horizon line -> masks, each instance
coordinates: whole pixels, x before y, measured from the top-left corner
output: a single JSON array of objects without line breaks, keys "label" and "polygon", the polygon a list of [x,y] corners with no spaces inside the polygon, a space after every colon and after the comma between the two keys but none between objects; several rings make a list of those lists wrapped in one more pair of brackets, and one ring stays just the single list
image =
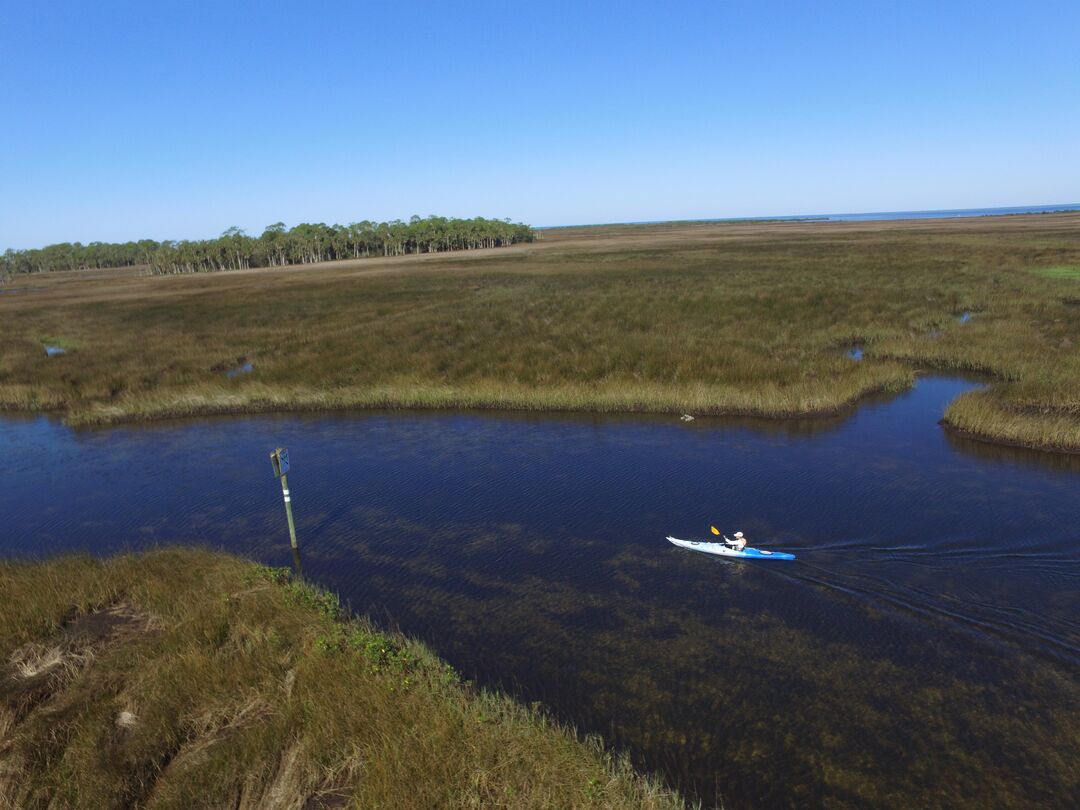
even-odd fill
[{"label": "horizon line", "polygon": [[832,213],[745,216],[613,221],[551,225],[532,225],[533,229],[542,230],[582,227],[599,227],[613,225],[643,225],[679,223],[742,222],[828,220],[836,220],[855,217],[898,220],[922,218],[933,218],[927,215],[938,215],[941,219],[951,215],[961,218],[967,215],[974,217],[1003,216],[1029,214],[1063,213],[1080,211],[1080,202],[1073,203],[1045,204],[940,209],[921,209]]},{"label": "horizon line", "polygon": [[[885,211],[872,211],[820,214],[798,214],[635,220],[602,221],[583,223],[536,225],[522,223],[535,230],[552,230],[566,228],[580,228],[622,225],[653,225],[675,223],[706,223],[784,221],[840,221],[853,219],[902,221],[906,219],[964,217],[986,217],[1031,214],[1066,213],[1080,210],[1080,202],[1069,203],[938,209],[920,209]],[[22,252],[41,249],[60,244],[83,244],[79,242],[60,241],[27,248],[5,248],[4,251]],[[184,241],[209,241],[220,237],[209,236],[196,239],[181,239],[150,240],[157,242]],[[101,242],[105,244],[122,244],[141,241],[150,237],[144,237],[115,242]],[[89,245],[101,241],[94,240],[85,244]],[[446,217],[450,219],[465,219],[462,217]],[[295,225],[317,223],[299,222]],[[508,218],[494,217],[504,221]],[[407,221],[403,219],[386,221]]]}]

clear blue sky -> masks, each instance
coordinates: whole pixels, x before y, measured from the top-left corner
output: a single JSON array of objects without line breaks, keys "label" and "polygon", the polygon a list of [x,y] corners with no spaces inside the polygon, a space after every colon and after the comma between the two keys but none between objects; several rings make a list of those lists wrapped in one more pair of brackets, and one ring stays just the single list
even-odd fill
[{"label": "clear blue sky", "polygon": [[1044,204],[1080,201],[1080,2],[812,2],[332,3],[68,2],[0,0],[0,249],[73,241],[212,237],[233,224],[257,234],[268,223],[403,218],[417,214],[505,216],[539,225],[616,221]]}]

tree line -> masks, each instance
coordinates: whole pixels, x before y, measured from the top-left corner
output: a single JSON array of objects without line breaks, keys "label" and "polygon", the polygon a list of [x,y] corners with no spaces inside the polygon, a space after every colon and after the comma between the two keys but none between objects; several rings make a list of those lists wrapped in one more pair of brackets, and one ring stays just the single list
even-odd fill
[{"label": "tree line", "polygon": [[347,225],[333,225],[304,223],[288,228],[281,222],[268,226],[259,237],[250,236],[238,228],[229,228],[217,239],[170,241],[143,240],[123,243],[61,243],[30,250],[7,250],[0,259],[0,275],[145,265],[155,274],[208,272],[380,256],[397,256],[412,253],[429,253],[504,246],[536,239],[536,233],[529,225],[479,217],[470,219],[413,216],[409,221],[372,222],[367,220]]},{"label": "tree line", "polygon": [[33,273],[82,269],[120,267],[147,264],[163,243],[152,240],[141,240],[136,242],[116,243],[93,242],[85,245],[78,243],[58,243],[41,248],[24,250],[7,250],[0,257],[0,275],[19,273]]}]

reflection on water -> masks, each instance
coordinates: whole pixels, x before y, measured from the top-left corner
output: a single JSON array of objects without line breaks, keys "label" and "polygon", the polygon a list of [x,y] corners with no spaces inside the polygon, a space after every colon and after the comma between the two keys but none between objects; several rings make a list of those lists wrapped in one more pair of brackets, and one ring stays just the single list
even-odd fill
[{"label": "reflection on water", "polygon": [[[0,512],[9,517],[0,554],[48,553],[74,547],[102,551],[182,540],[222,545],[280,566],[290,563],[288,533],[266,451],[287,443],[294,461],[290,481],[307,578],[334,588],[355,608],[425,639],[468,676],[503,686],[606,738],[686,791],[727,807],[846,806],[1071,806],[1080,751],[1079,471],[1074,459],[993,447],[943,433],[936,424],[949,401],[974,383],[922,377],[916,390],[892,399],[874,399],[845,417],[798,422],[594,416],[375,414],[224,419],[74,432],[44,418],[0,420],[0,454],[5,460]],[[783,566],[708,558],[671,547],[664,536],[703,536],[710,523],[741,527],[759,547],[793,551],[799,559]]]},{"label": "reflection on water", "polygon": [[971,455],[988,462],[997,462],[1009,465],[1023,465],[1038,469],[1052,469],[1080,474],[1080,454],[1072,453],[1053,452],[1023,447],[997,444],[967,436],[950,430],[945,432],[948,443],[957,452]]}]

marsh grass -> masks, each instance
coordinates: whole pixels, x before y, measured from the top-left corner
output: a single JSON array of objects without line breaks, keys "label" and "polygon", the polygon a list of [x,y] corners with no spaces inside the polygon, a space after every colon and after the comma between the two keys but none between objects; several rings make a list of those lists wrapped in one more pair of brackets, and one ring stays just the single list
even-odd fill
[{"label": "marsh grass", "polygon": [[1049,278],[1062,279],[1080,280],[1080,265],[1074,265],[1072,266],[1059,266],[1043,268],[1038,271],[1041,275]]},{"label": "marsh grass", "polygon": [[944,418],[945,424],[957,431],[977,437],[990,437],[1002,443],[1071,451],[1080,449],[1080,410],[1073,401],[1062,402],[1049,398],[1040,404],[1032,396],[1021,396],[1018,402],[1010,389],[993,393],[986,391],[968,392],[952,402],[947,408]]},{"label": "marsh grass", "polygon": [[632,771],[626,760],[607,755],[596,738],[585,739],[503,696],[471,688],[422,645],[342,614],[335,596],[293,580],[288,573],[207,551],[171,549],[104,560],[69,556],[41,563],[0,563],[0,667],[0,805],[16,807],[156,807],[305,808],[349,806],[399,808],[468,807],[531,807],[682,808],[681,799]]},{"label": "marsh grass", "polygon": [[39,337],[38,342],[44,345],[56,347],[68,351],[74,351],[77,347],[77,343],[69,338],[49,335]]},{"label": "marsh grass", "polygon": [[751,391],[709,386],[698,383],[678,391],[653,383],[642,383],[633,388],[622,385],[554,385],[539,389],[512,383],[479,382],[471,386],[427,385],[411,380],[370,388],[339,388],[327,391],[254,385],[237,392],[210,385],[177,392],[163,391],[143,396],[136,402],[120,406],[101,403],[70,411],[67,421],[75,425],[109,424],[130,420],[206,415],[290,411],[324,411],[373,408],[511,410],[563,412],[570,411],[662,413],[731,414],[772,417],[830,413],[850,407],[870,393],[901,391],[909,385],[913,374],[903,366],[880,366],[872,373],[844,380],[826,395],[817,386],[778,386],[770,383]]},{"label": "marsh grass", "polygon": [[[76,424],[206,413],[361,407],[571,409],[788,416],[836,412],[870,392],[899,390],[911,384],[915,366],[981,371],[1007,383],[972,403],[1004,403],[1038,425],[1038,408],[1052,400],[1064,419],[1080,401],[1080,307],[1071,278],[1047,277],[1039,268],[1080,266],[1080,214],[907,223],[725,223],[561,229],[532,245],[473,255],[418,257],[179,278],[146,278],[117,272],[103,278],[46,278],[47,293],[1,300],[0,408],[62,411]],[[45,362],[34,335],[52,334],[79,347],[77,352]],[[232,367],[239,356],[254,362],[254,371],[227,381],[216,369]],[[1046,437],[1029,429],[1027,442],[1049,447],[1062,433],[1049,425]],[[864,347],[864,361],[854,364],[843,353],[854,344]],[[969,324],[956,321],[964,311],[979,313]]]}]

